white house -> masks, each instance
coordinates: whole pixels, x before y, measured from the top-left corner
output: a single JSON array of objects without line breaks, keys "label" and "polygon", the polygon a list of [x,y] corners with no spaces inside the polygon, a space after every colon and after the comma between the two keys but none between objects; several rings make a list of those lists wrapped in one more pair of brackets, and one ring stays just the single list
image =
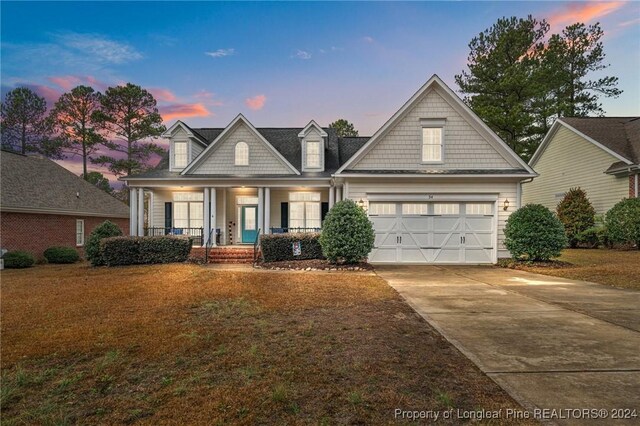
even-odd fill
[{"label": "white house", "polygon": [[[434,75],[371,137],[339,138],[333,129],[320,127],[314,120],[303,128],[256,128],[240,114],[225,128],[192,128],[179,121],[164,134],[170,140],[169,156],[155,169],[143,174],[125,177],[131,189],[131,235],[190,234],[196,237],[196,244],[229,245],[252,244],[259,233],[302,232],[318,230],[326,213],[336,201],[348,198],[360,203],[366,210],[375,227],[375,247],[368,258],[375,263],[495,263],[498,258],[510,256],[503,246],[503,231],[507,218],[520,204],[520,182],[536,177],[535,172],[474,114],[438,76]],[[149,194],[148,223],[144,224],[145,193]]]}]

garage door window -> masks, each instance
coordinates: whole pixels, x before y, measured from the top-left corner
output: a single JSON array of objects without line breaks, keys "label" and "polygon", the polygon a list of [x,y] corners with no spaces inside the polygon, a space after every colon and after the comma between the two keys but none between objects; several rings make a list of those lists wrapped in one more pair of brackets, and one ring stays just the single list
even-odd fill
[{"label": "garage door window", "polygon": [[373,216],[390,215],[396,215],[396,204],[392,203],[371,203],[369,207],[369,214]]},{"label": "garage door window", "polygon": [[405,215],[426,215],[428,212],[428,205],[426,204],[412,204],[406,203],[402,205],[402,214]]},{"label": "garage door window", "polygon": [[435,203],[434,206],[434,215],[459,215],[459,204],[455,203]]},{"label": "garage door window", "polygon": [[492,203],[466,203],[466,215],[492,215],[493,205]]}]

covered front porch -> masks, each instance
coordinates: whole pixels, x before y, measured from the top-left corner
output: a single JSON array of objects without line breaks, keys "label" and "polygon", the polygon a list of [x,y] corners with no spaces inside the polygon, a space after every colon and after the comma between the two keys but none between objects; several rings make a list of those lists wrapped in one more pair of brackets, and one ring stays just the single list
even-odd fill
[{"label": "covered front porch", "polygon": [[269,186],[155,186],[151,187],[135,186],[130,187],[130,199],[131,235],[140,236],[169,235],[183,235],[193,238],[195,246],[212,246],[251,245],[255,243],[260,234],[299,232],[319,232],[326,214],[336,201],[343,199],[343,187],[325,184],[298,186],[275,185]]}]

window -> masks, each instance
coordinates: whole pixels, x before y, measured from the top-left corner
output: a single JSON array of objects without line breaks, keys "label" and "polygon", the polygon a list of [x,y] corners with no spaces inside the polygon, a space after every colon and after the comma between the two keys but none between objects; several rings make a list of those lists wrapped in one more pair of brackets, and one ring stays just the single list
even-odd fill
[{"label": "window", "polygon": [[379,215],[396,215],[396,203],[370,203],[368,211],[370,215],[374,216]]},{"label": "window", "polygon": [[204,197],[204,196],[203,192],[174,192],[173,195],[173,200],[176,201],[203,201]]},{"label": "window", "polygon": [[306,167],[311,168],[321,168],[321,145],[320,141],[306,141]]},{"label": "window", "polygon": [[187,142],[174,142],[174,168],[182,168],[186,167],[187,163]]},{"label": "window", "polygon": [[321,228],[321,197],[320,193],[314,192],[292,192],[289,196],[289,227],[295,231],[296,228]]},{"label": "window", "polygon": [[440,204],[434,204],[434,214],[439,215],[455,215],[459,214],[459,204],[454,204],[452,203],[448,204],[444,204],[438,203]]},{"label": "window", "polygon": [[235,147],[235,166],[245,166],[249,165],[249,148],[246,142],[238,142]]},{"label": "window", "polygon": [[408,204],[406,203],[402,205],[402,214],[405,215],[427,215],[428,205],[426,204]]},{"label": "window", "polygon": [[442,162],[443,132],[443,128],[439,127],[425,127],[422,129],[423,133],[422,158],[422,162]]},{"label": "window", "polygon": [[173,206],[173,227],[178,228],[202,228],[204,224],[204,207],[203,200],[204,196],[203,192],[174,192],[173,197],[174,201]]},{"label": "window", "polygon": [[258,197],[252,196],[237,196],[237,204],[240,205],[257,205],[258,203]]},{"label": "window", "polygon": [[79,246],[83,246],[84,244],[84,220],[78,220],[80,219],[76,220],[76,245]]},{"label": "window", "polygon": [[466,203],[466,215],[492,215],[493,207],[492,203]]}]

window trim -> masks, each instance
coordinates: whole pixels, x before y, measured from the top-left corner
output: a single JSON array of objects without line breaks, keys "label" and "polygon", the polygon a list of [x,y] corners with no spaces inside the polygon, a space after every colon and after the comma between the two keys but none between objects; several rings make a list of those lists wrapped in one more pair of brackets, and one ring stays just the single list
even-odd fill
[{"label": "window trim", "polygon": [[[250,151],[248,143],[247,143],[243,141],[239,141],[235,144],[234,149],[234,166],[241,167],[248,167],[250,164]],[[246,164],[239,164],[238,161],[238,150],[240,146],[242,146],[246,147]]]},{"label": "window trim", "polygon": [[[182,141],[174,141],[173,143],[173,147],[172,158],[173,164],[172,164],[174,169],[183,169],[187,167],[189,163],[189,143],[188,141],[184,141],[180,140]],[[184,145],[185,150],[184,154],[184,158],[185,162],[184,165],[178,165],[176,161],[176,156],[177,152],[176,147],[179,144]]]},{"label": "window trim", "polygon": [[[83,247],[85,242],[85,223],[84,219],[76,219],[76,226],[75,230],[76,240],[76,247]],[[78,225],[81,224],[81,230],[82,231],[78,232]],[[81,237],[80,239],[81,243],[78,243],[79,237],[78,239],[79,235]]]},{"label": "window trim", "polygon": [[[318,211],[320,215],[318,228],[322,228],[322,196],[321,192],[313,191],[293,191],[289,193],[288,210],[289,208],[288,217],[288,228],[298,228],[300,227],[292,227],[291,223],[292,217],[291,210],[293,203],[301,203],[303,207],[302,209],[303,213],[303,224],[305,225],[300,228],[309,229],[313,227],[308,226],[307,220],[311,220],[307,218],[307,204],[314,204],[318,206]],[[292,200],[292,195],[295,194],[301,194],[299,193],[312,194],[319,197],[317,200],[298,200],[296,199]]]},{"label": "window trim", "polygon": [[[423,121],[421,128],[421,156],[420,160],[421,164],[443,164],[445,155],[445,129],[444,124],[437,123],[429,124]],[[425,149],[424,130],[426,129],[440,129],[440,160],[425,160]]]},{"label": "window trim", "polygon": [[[311,170],[322,169],[322,144],[321,140],[310,139],[306,141],[305,150],[305,168]],[[309,144],[316,144],[318,148],[317,157],[317,165],[309,165]]]}]

